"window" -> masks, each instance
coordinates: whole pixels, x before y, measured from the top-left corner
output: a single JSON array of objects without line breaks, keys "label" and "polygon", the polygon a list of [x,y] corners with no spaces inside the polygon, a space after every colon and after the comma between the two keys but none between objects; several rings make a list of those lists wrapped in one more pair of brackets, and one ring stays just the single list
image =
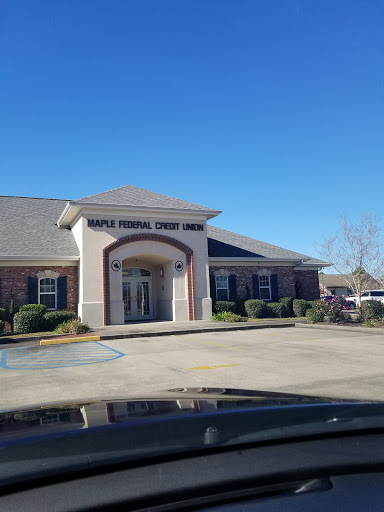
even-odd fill
[{"label": "window", "polygon": [[259,276],[259,281],[260,299],[263,300],[271,300],[271,291],[270,280],[270,276],[266,275],[262,276]]},{"label": "window", "polygon": [[224,275],[219,275],[221,276],[216,276],[216,299],[219,300],[224,300],[224,301],[228,300],[228,277]]},{"label": "window", "polygon": [[123,268],[122,273],[123,277],[136,277],[151,276],[151,272],[148,270],[142,268],[130,267],[128,268]]},{"label": "window", "polygon": [[39,280],[39,303],[45,305],[49,311],[57,308],[57,284],[56,279],[52,278],[43,278]]}]

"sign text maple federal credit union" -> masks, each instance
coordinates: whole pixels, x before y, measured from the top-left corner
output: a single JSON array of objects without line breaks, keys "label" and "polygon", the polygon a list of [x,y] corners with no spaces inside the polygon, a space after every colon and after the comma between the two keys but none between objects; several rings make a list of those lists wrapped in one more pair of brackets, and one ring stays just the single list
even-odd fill
[{"label": "sign text maple federal credit union", "polygon": [[[87,219],[88,223],[88,227],[93,228],[111,228],[140,229],[153,229],[150,221],[139,221],[117,220],[119,221],[108,219]],[[177,230],[182,229],[188,231],[204,231],[204,225],[196,223],[187,223],[165,222],[160,222],[156,221],[154,224],[155,229],[162,230]]]}]

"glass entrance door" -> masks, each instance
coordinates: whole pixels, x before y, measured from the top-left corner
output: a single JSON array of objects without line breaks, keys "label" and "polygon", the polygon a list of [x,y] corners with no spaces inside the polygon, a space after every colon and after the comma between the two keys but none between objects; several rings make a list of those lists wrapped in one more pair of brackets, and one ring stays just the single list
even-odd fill
[{"label": "glass entrance door", "polygon": [[153,318],[152,305],[152,288],[151,277],[137,275],[138,272],[126,272],[130,275],[123,276],[123,291],[124,313],[125,321],[130,321],[151,319]]}]

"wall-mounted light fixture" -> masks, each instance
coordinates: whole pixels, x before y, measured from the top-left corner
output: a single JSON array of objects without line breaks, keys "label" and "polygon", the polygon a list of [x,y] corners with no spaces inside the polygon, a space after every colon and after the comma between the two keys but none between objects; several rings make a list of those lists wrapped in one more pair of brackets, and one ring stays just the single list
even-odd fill
[{"label": "wall-mounted light fixture", "polygon": [[160,277],[163,278],[164,276],[164,269],[162,268],[160,268]]}]

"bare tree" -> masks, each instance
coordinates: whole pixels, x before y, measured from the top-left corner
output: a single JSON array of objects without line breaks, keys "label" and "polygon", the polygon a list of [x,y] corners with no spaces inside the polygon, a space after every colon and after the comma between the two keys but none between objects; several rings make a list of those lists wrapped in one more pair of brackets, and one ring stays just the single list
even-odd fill
[{"label": "bare tree", "polygon": [[378,280],[383,275],[384,267],[384,239],[380,220],[374,215],[364,214],[357,223],[349,222],[345,216],[340,217],[339,222],[339,228],[336,234],[325,238],[320,245],[320,249],[323,257],[328,260],[339,274],[343,274],[349,286],[358,298],[358,304],[361,305],[361,295],[363,291],[363,285],[366,280],[368,275]]}]

